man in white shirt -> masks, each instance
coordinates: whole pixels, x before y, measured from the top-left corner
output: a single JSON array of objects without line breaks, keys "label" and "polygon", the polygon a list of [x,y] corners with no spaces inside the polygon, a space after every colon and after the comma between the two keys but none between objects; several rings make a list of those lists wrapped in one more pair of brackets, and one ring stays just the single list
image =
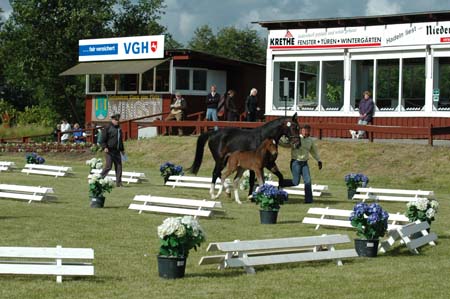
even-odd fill
[{"label": "man in white shirt", "polygon": [[71,131],[71,127],[69,123],[68,123],[66,119],[63,119],[61,125],[61,132],[64,133],[61,138],[61,143],[65,143],[69,141],[70,135],[70,133],[66,133],[64,132]]}]

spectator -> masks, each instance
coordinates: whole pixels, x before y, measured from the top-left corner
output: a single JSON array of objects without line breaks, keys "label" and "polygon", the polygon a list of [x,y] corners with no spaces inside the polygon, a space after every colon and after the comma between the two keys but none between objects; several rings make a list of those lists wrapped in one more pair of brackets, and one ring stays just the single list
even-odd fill
[{"label": "spectator", "polygon": [[121,179],[122,175],[122,155],[124,155],[124,148],[122,132],[119,123],[120,118],[120,114],[115,114],[111,116],[111,123],[105,126],[101,134],[101,146],[105,153],[106,162],[104,167],[101,173],[101,177],[104,178],[112,168],[112,164],[114,163],[114,165],[116,176],[116,187],[123,187]]},{"label": "spectator", "polygon": [[73,133],[73,139],[75,143],[78,143],[85,142],[86,138],[84,133],[83,132],[83,131],[78,123],[76,123],[74,124]]},{"label": "spectator", "polygon": [[[185,109],[186,109],[186,102],[184,98],[182,97],[181,93],[177,92],[175,97],[176,98],[172,99],[172,102],[170,106],[171,109],[169,115],[166,117],[165,121],[173,120],[175,119],[180,122],[183,118]],[[178,136],[183,136],[183,129],[180,127],[178,127]],[[169,134],[169,132],[166,128],[166,132],[165,136]]]},{"label": "spectator", "polygon": [[[216,85],[212,84],[210,90],[212,91],[207,95],[206,102],[207,109],[206,114],[206,120],[214,121],[218,121],[218,117],[217,114],[218,106],[220,99],[220,95],[216,91]],[[217,130],[217,126],[215,129]]]},{"label": "spectator", "polygon": [[55,142],[58,142],[58,135],[61,131],[61,124],[57,124],[55,129],[54,130],[52,134],[53,134],[53,138]]},{"label": "spectator", "polygon": [[250,92],[250,94],[247,98],[245,103],[245,107],[247,115],[247,121],[251,122],[255,122],[256,121],[257,113],[260,109],[257,105],[258,104],[257,95],[257,90],[256,88],[252,88]]},{"label": "spectator", "polygon": [[71,131],[71,127],[69,123],[68,123],[66,119],[63,119],[61,125],[61,132],[65,134],[62,135],[61,139],[61,143],[65,143],[69,141],[70,137],[70,133],[64,133],[66,132]]},{"label": "spectator", "polygon": [[239,115],[235,100],[235,91],[233,90],[229,90],[225,101],[225,109],[227,112],[227,118],[225,118],[229,121],[238,121],[239,119]]},{"label": "spectator", "polygon": [[[359,104],[359,114],[360,114],[358,122],[359,125],[366,125],[371,123],[373,118],[374,110],[374,104],[369,91],[364,91],[363,94],[363,100],[362,98]],[[359,130],[357,134],[355,130],[350,130],[353,139],[359,139],[364,137],[366,132],[362,130]]]},{"label": "spectator", "polygon": [[289,141],[284,142],[280,141],[280,145],[284,147],[291,146],[291,162],[290,162],[293,179],[291,180],[283,180],[283,187],[295,186],[299,184],[302,176],[305,186],[305,203],[313,203],[313,198],[310,172],[308,164],[309,156],[310,153],[318,163],[319,170],[323,169],[322,168],[322,163],[319,156],[318,151],[313,139],[310,136],[311,127],[306,124],[301,130],[301,144],[299,147],[295,145],[290,145]]}]

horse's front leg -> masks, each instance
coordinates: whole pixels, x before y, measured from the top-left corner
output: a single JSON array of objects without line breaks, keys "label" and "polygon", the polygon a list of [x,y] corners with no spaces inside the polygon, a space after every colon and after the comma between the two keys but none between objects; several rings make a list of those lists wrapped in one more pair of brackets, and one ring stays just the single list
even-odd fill
[{"label": "horse's front leg", "polygon": [[255,172],[251,170],[249,170],[249,189],[248,198],[252,198],[252,194],[254,190],[255,176]]},{"label": "horse's front leg", "polygon": [[277,176],[279,184],[279,188],[282,188],[285,184],[284,177],[278,168],[275,162],[271,162],[266,165],[266,168],[270,171],[275,175]]},{"label": "horse's front leg", "polygon": [[257,181],[258,179],[258,185],[259,183],[258,190],[263,184],[264,186],[264,175],[263,168],[259,169],[257,169],[255,173],[256,175]]},{"label": "horse's front leg", "polygon": [[233,185],[234,191],[235,200],[238,204],[242,204],[242,203],[239,198],[239,182],[244,172],[244,169],[240,167],[238,167],[236,175],[233,181]]},{"label": "horse's front leg", "polygon": [[221,177],[221,170],[224,168],[218,163],[216,163],[215,167],[212,174],[212,181],[210,187],[210,192],[211,199],[214,199],[215,195],[214,196],[215,184],[218,177]]}]

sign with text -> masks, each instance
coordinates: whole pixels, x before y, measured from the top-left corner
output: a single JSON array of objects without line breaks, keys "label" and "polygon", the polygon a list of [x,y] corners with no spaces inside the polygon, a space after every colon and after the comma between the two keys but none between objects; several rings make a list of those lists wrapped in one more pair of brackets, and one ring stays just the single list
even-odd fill
[{"label": "sign with text", "polygon": [[415,23],[384,25],[336,28],[301,29],[283,30],[271,30],[269,33],[268,48],[274,50],[314,49],[341,48],[385,47],[436,44],[450,43],[450,22],[445,22]]},{"label": "sign with text", "polygon": [[126,60],[147,59],[155,59],[164,58],[164,35],[158,35],[156,36],[142,36],[118,38],[92,39],[79,41],[79,62],[94,61]]}]

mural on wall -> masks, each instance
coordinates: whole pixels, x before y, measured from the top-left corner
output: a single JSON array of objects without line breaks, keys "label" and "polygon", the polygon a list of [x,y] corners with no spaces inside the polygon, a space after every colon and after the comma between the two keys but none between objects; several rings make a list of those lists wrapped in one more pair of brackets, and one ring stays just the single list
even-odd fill
[{"label": "mural on wall", "polygon": [[[162,113],[162,96],[160,95],[127,96],[97,96],[93,102],[95,111],[93,120],[101,121],[117,113],[121,114],[121,119],[124,120],[131,119],[154,114]],[[156,117],[154,118],[148,118],[141,121],[153,121]]]},{"label": "mural on wall", "polygon": [[94,98],[94,103],[95,109],[94,107],[95,118],[99,120],[103,120],[107,117],[108,113],[108,98],[105,96],[98,96]]}]

